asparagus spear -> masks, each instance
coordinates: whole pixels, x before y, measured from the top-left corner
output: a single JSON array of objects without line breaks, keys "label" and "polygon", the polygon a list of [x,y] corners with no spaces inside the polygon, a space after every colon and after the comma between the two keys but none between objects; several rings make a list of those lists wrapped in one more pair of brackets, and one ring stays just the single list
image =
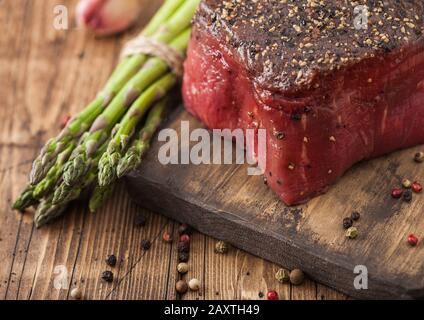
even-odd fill
[{"label": "asparagus spear", "polygon": [[96,185],[90,199],[89,204],[89,211],[93,213],[97,211],[111,195],[114,189],[114,185],[109,185],[105,187],[102,187],[98,185]]},{"label": "asparagus spear", "polygon": [[[68,206],[71,201],[78,199],[84,189],[90,185],[95,181],[97,171],[90,173],[86,178],[84,182],[80,186],[74,187],[70,187],[63,183],[60,184],[58,188],[54,194],[50,194],[47,198],[43,199],[37,209],[34,218],[34,222],[37,229],[56,218],[62,215]],[[58,193],[62,199],[56,199]]]},{"label": "asparagus spear", "polygon": [[[136,167],[141,161],[141,159],[150,146],[150,141],[160,124],[163,118],[166,113],[169,102],[167,98],[165,98],[160,101],[150,110],[145,123],[139,134],[139,138],[134,140],[130,148],[118,164],[118,168],[122,167],[120,172],[121,176],[126,172]],[[110,196],[114,189],[114,185],[111,180],[106,186],[101,186],[97,184],[90,199],[89,206],[90,211],[93,212],[97,211]],[[106,153],[102,154],[104,158]],[[101,161],[99,163],[100,166]]]},{"label": "asparagus spear", "polygon": [[158,98],[162,98],[174,85],[176,82],[176,77],[172,74],[168,74],[155,83],[136,100],[121,122],[117,131],[109,143],[107,150],[100,160],[99,165],[99,176],[98,178],[100,186],[107,186],[117,179],[116,170],[122,155],[126,150],[131,137],[135,131],[136,127],[151,106]]},{"label": "asparagus spear", "polygon": [[71,186],[63,181],[59,185],[55,191],[52,199],[51,200],[52,204],[56,205],[61,203],[65,203],[71,201],[75,199],[75,193],[78,196],[83,189],[89,186],[97,180],[98,170],[98,164],[100,159],[102,155],[106,150],[108,143],[106,142],[98,149],[94,156],[92,160],[93,164],[83,177],[78,185]]},{"label": "asparagus spear", "polygon": [[28,185],[21,193],[17,200],[16,200],[12,206],[13,210],[17,210],[22,212],[27,208],[38,203],[37,199],[34,196],[34,191],[35,187],[30,185]]},{"label": "asparagus spear", "polygon": [[[166,112],[169,100],[165,98],[160,101],[150,110],[145,123],[139,134],[140,138],[133,141],[132,146],[124,156],[122,166],[122,170],[126,169],[130,170],[135,167],[140,163],[143,156],[148,149],[151,138],[159,126]],[[110,196],[114,189],[114,185],[111,180],[106,186],[101,186],[97,184],[93,192],[89,202],[89,208],[91,212],[96,212]],[[146,112],[143,109],[140,114],[144,112]],[[99,166],[103,162],[99,161]],[[106,154],[104,152],[102,159]],[[125,137],[123,140],[127,140]]]},{"label": "asparagus spear", "polygon": [[120,178],[124,176],[124,175],[138,167],[142,159],[147,151],[150,147],[150,142],[154,134],[157,130],[167,112],[168,104],[166,100],[162,100],[156,105],[152,109],[149,113],[146,120],[145,124],[141,130],[138,138],[134,139],[130,147],[124,155],[120,160],[116,169],[117,177]]},{"label": "asparagus spear", "polygon": [[67,148],[59,155],[55,164],[49,171],[46,176],[41,182],[36,185],[34,190],[33,195],[36,199],[40,199],[47,195],[53,189],[57,182],[60,178],[63,172],[63,167],[66,162],[71,154],[76,144],[75,142],[71,142]]},{"label": "asparagus spear", "polygon": [[43,199],[37,209],[34,219],[34,221],[36,228],[39,228],[53,219],[60,216],[63,213],[67,207],[68,203],[59,205],[53,205],[52,203],[52,199],[53,195],[50,195],[47,199]]},{"label": "asparagus spear", "polygon": [[[139,137],[133,141],[131,146],[120,161],[118,165],[117,171],[120,177],[129,171],[137,167],[145,153],[149,149],[152,136],[160,125],[166,113],[169,103],[168,99],[166,97],[160,101],[150,110],[145,123],[139,134]],[[115,184],[111,182],[105,186],[96,185],[89,202],[89,208],[91,212],[96,212],[110,196],[114,189]],[[102,155],[105,156],[106,153]]]},{"label": "asparagus spear", "polygon": [[[49,170],[54,164],[57,156],[61,153],[72,140],[82,135],[92,124],[97,117],[109,104],[113,98],[136,73],[145,62],[147,57],[141,54],[124,59],[117,67],[109,80],[93,101],[86,106],[87,107],[72,119],[57,137],[50,139],[42,149],[39,156],[35,159],[30,175],[30,183],[34,185],[41,181],[45,177]],[[174,0],[172,1],[166,1],[142,33],[144,36],[152,36],[156,33],[156,38],[161,38],[162,41],[167,42],[177,34],[168,33],[164,34],[162,27],[163,23],[168,20],[186,0]]]},{"label": "asparagus spear", "polygon": [[[140,71],[126,86],[118,95],[105,111],[100,115],[91,128],[90,133],[83,142],[75,151],[70,162],[66,165],[63,177],[65,182],[69,185],[77,184],[79,180],[89,169],[92,162],[91,158],[93,154],[109,135],[112,129],[126,111],[128,107],[134,103],[134,107],[128,112],[126,118],[134,119],[138,120],[137,111],[131,111],[138,109],[139,105],[150,104],[155,100],[160,98],[174,85],[176,80],[174,75],[169,73],[165,77],[168,68],[166,63],[157,58],[151,58]],[[190,34],[190,29],[187,29],[171,43],[172,47],[181,52],[184,52],[187,46]],[[141,92],[145,90],[151,83],[152,85],[137,99]],[[156,81],[161,76],[163,77]]]}]

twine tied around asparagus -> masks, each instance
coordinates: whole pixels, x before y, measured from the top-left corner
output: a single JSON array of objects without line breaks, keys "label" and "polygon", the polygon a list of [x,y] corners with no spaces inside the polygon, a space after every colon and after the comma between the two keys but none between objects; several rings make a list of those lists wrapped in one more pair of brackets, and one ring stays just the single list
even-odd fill
[{"label": "twine tied around asparagus", "polygon": [[137,54],[144,54],[160,58],[161,59],[166,62],[170,69],[178,78],[182,78],[183,74],[183,67],[184,57],[178,51],[167,44],[160,42],[148,37],[141,35],[128,42],[124,47],[121,53],[121,58],[123,58]]}]

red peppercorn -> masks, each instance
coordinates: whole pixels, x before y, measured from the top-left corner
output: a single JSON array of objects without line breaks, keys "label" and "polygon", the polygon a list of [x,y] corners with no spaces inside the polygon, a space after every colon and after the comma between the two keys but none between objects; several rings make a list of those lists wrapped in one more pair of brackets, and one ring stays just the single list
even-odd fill
[{"label": "red peppercorn", "polygon": [[416,193],[420,193],[422,190],[422,185],[420,183],[416,182],[415,182],[411,185],[411,189]]},{"label": "red peppercorn", "polygon": [[66,115],[62,118],[61,124],[60,122],[60,126],[62,129],[65,128],[69,121],[70,121],[71,117],[72,116]]},{"label": "red peppercorn", "polygon": [[400,188],[394,188],[391,193],[392,197],[396,199],[402,198],[401,197],[403,193],[403,190]]},{"label": "red peppercorn", "polygon": [[189,235],[185,234],[184,234],[180,236],[180,241],[183,242],[189,242],[190,240],[190,239]]},{"label": "red peppercorn", "polygon": [[416,246],[418,243],[418,238],[413,234],[411,234],[409,235],[407,240],[410,245],[412,246]]},{"label": "red peppercorn", "polygon": [[279,298],[278,293],[275,291],[269,291],[267,294],[267,299],[270,300],[278,300]]},{"label": "red peppercorn", "polygon": [[165,231],[163,234],[162,238],[164,242],[168,243],[172,242],[172,238],[170,234],[169,233]]}]

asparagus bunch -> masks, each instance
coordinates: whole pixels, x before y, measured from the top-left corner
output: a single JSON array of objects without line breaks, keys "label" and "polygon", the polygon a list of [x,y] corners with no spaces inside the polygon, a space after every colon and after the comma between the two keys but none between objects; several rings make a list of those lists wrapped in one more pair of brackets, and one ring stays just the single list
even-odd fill
[{"label": "asparagus bunch", "polygon": [[[57,156],[66,148],[68,144],[80,137],[83,133],[87,131],[96,119],[134,75],[138,72],[147,59],[147,55],[139,54],[124,59],[117,67],[103,89],[99,93],[95,99],[88,104],[84,110],[71,119],[62,131],[57,137],[50,139],[42,149],[39,156],[35,160],[30,175],[30,184],[34,185],[40,182],[44,178],[51,167],[55,162]],[[180,6],[187,1],[183,0],[174,0],[170,1],[166,1],[161,8],[143,31],[143,35],[152,37],[156,40],[167,43],[179,34],[177,27],[170,31],[163,29],[167,27],[166,22],[171,19],[173,23],[178,25],[180,21],[184,25],[183,29],[187,27],[184,20],[183,14],[188,14],[187,19],[191,19],[190,11],[181,12]],[[178,10],[179,15],[174,14]]]},{"label": "asparagus bunch", "polygon": [[[34,221],[36,227],[39,228],[53,219],[59,217],[65,210],[71,201],[78,199],[83,190],[93,184],[96,180],[97,170],[97,166],[94,165],[90,173],[86,175],[80,185],[72,187],[70,187],[62,181],[57,184],[55,192],[47,195],[45,199],[42,199],[35,214]],[[106,148],[106,144],[100,148],[96,154],[97,159],[98,161]]]},{"label": "asparagus bunch", "polygon": [[[139,112],[133,111],[141,108],[137,105],[145,105],[150,106],[153,101],[165,95],[176,82],[175,76],[168,71],[168,67],[165,62],[158,58],[150,58],[146,64],[141,68],[138,74],[133,77],[104,111],[95,121],[88,134],[83,141],[75,150],[70,161],[66,164],[63,176],[65,183],[71,186],[77,184],[82,176],[86,174],[92,163],[91,159],[97,149],[109,136],[116,123],[125,115],[122,127],[124,127],[128,122],[135,123],[140,119]],[[183,54],[187,46],[190,33],[190,29],[186,28],[173,42],[169,45]],[[190,19],[185,22],[189,25]]]},{"label": "asparagus bunch", "polygon": [[[81,192],[90,186],[93,190],[89,205],[91,211],[96,211],[110,195],[114,186],[114,181],[139,165],[143,156],[149,148],[151,138],[163,119],[168,103],[163,99],[178,80],[166,63],[159,58],[136,54],[123,60],[117,67],[108,82],[93,101],[70,121],[58,136],[49,140],[43,148],[34,163],[30,176],[30,183],[14,204],[14,208],[22,211],[27,207],[39,203],[35,217],[35,225],[39,227],[62,214],[70,202],[80,197]],[[162,7],[141,34],[160,42],[165,43],[184,55],[190,35],[190,22],[200,0],[168,0]],[[146,119],[139,132],[140,125],[147,114]]]}]

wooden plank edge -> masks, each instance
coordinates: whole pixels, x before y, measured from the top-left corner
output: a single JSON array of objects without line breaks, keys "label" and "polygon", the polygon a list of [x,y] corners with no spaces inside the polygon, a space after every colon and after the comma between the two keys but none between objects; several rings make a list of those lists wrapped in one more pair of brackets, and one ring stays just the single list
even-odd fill
[{"label": "wooden plank edge", "polygon": [[[369,290],[356,290],[353,285],[354,275],[352,266],[348,262],[337,263],[330,257],[324,257],[300,247],[294,249],[287,239],[283,240],[283,246],[281,237],[277,238],[271,234],[265,235],[257,231],[258,226],[248,221],[244,221],[230,213],[199,203],[189,196],[183,196],[174,190],[169,190],[154,181],[135,172],[126,178],[126,185],[129,193],[133,200],[141,206],[154,212],[163,214],[182,223],[187,223],[200,232],[215,238],[223,240],[240,249],[289,269],[300,267],[310,278],[322,284],[326,285],[352,297],[360,299],[419,299],[424,298],[424,288],[409,287],[400,285],[396,280],[390,281],[378,275],[368,275]],[[276,249],[278,254],[268,254],[270,247]],[[227,219],[231,216],[239,221]],[[237,228],[241,231],[236,233]]]}]

